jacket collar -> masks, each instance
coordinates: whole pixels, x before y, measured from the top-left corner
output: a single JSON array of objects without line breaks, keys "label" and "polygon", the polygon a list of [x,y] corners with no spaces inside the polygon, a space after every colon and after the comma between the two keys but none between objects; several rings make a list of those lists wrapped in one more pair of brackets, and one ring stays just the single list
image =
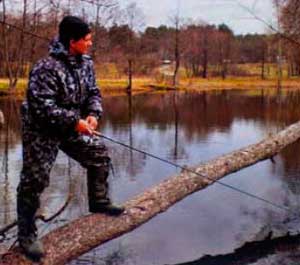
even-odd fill
[{"label": "jacket collar", "polygon": [[63,61],[69,65],[75,68],[79,68],[83,61],[83,55],[75,55],[77,56],[72,55],[68,52],[63,44],[59,41],[57,37],[50,42],[49,47],[49,55],[54,57]]}]

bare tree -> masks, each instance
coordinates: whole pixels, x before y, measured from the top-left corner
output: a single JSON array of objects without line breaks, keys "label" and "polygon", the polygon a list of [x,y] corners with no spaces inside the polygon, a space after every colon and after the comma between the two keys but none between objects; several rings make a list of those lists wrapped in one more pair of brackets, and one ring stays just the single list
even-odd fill
[{"label": "bare tree", "polygon": [[[8,75],[9,81],[9,88],[13,89],[16,86],[21,69],[24,67],[24,49],[18,48],[24,46],[25,36],[24,31],[26,26],[27,20],[27,9],[28,5],[27,0],[23,0],[23,5],[22,20],[20,30],[16,36],[14,36],[15,40],[13,43],[17,43],[17,45],[8,45],[9,39],[9,35],[11,32],[7,26],[7,16],[6,1],[4,0],[2,2],[2,28],[3,50],[4,56],[6,64],[6,70]],[[18,41],[15,39],[18,38]]]},{"label": "bare tree", "polygon": [[177,85],[177,79],[178,71],[180,66],[180,62],[179,45],[179,25],[180,21],[179,16],[176,16],[175,19],[175,46],[174,50],[175,66],[173,80],[173,86],[176,87]]},{"label": "bare tree", "polygon": [[137,5],[135,2],[133,2],[128,4],[124,11],[124,20],[125,24],[127,24],[130,30],[128,32],[127,41],[126,39],[127,45],[127,52],[128,72],[127,70],[128,76],[128,80],[127,93],[131,93],[132,89],[133,67],[134,62],[138,52],[138,44],[137,39],[136,39],[134,34],[131,33],[137,32],[144,26],[145,22],[145,17],[142,11]]},{"label": "bare tree", "polygon": [[[33,14],[31,14],[29,9],[31,2],[27,0],[23,0],[18,3],[18,5],[14,6],[14,11],[21,11],[22,16],[13,15],[7,9],[6,0],[2,0],[2,18],[1,22],[2,26],[2,35],[3,43],[2,56],[5,62],[5,67],[4,72],[6,76],[9,80],[9,87],[12,89],[16,87],[19,77],[25,73],[28,67],[29,55],[33,50],[34,45],[29,48],[29,44],[35,34],[30,30],[34,29],[38,18],[38,12],[42,9],[37,9],[36,1],[34,1],[33,10]],[[34,19],[29,22],[29,17],[31,17]],[[31,42],[33,44],[36,42]]]},{"label": "bare tree", "polygon": [[24,63],[25,49],[24,50],[25,43],[25,30],[27,25],[28,13],[28,2],[27,0],[23,0],[23,8],[22,23],[21,27],[22,29],[20,33],[19,44],[20,46],[18,47],[22,47],[19,51],[17,62],[16,61],[17,64],[15,72],[15,74],[12,86],[15,87],[17,83],[20,72],[22,69],[24,72]]},{"label": "bare tree", "polygon": [[226,79],[228,72],[228,66],[231,62],[231,55],[232,47],[231,49],[233,37],[233,33],[230,28],[226,25],[224,24],[220,24],[222,25],[219,25],[217,34],[215,35],[216,41],[216,52],[217,56],[218,64],[220,68],[220,73],[223,80]]},{"label": "bare tree", "polygon": [[116,17],[114,17],[117,12],[118,8],[118,3],[117,1],[107,0],[97,0],[94,4],[96,7],[95,23],[94,30],[94,39],[92,51],[92,55],[95,60],[97,56],[97,51],[99,50],[100,36],[99,32],[101,25],[105,26],[111,21],[115,18]]},{"label": "bare tree", "polygon": [[214,26],[211,26],[203,22],[198,23],[190,22],[192,24],[189,24],[182,29],[181,37],[182,53],[182,60],[187,71],[188,75],[196,77],[203,76],[201,77],[206,78],[208,74],[208,67],[211,51],[212,45],[208,45],[212,42],[212,37],[216,30]]},{"label": "bare tree", "polygon": [[291,75],[300,75],[300,62],[299,57],[300,47],[299,43],[300,43],[300,0],[274,0],[274,4],[277,10],[277,17],[280,28],[283,34],[293,41],[286,42],[284,46],[287,48],[287,53],[289,61],[290,66],[289,67],[289,71]]},{"label": "bare tree", "polygon": [[8,46],[7,33],[6,20],[7,22],[6,4],[6,0],[3,0],[2,3],[2,32],[3,48],[3,52],[5,61],[5,65],[6,67],[9,80],[9,87],[13,86],[12,85],[13,79],[13,75],[11,67],[11,62],[10,62]]},{"label": "bare tree", "polygon": [[[277,59],[277,86],[278,92],[280,92],[282,85],[282,42],[280,34],[278,34],[278,41],[277,52],[278,50]],[[280,16],[281,8],[280,1],[282,0],[274,0],[275,8],[276,6],[277,24],[277,28],[278,32],[281,32],[281,27]]]},{"label": "bare tree", "polygon": [[175,64],[174,65],[173,81],[173,85],[175,88],[178,84],[178,74],[180,66],[180,30],[182,18],[181,20],[180,15],[180,11],[179,2],[177,2],[177,9],[175,14],[170,19],[174,27],[174,60]]}]

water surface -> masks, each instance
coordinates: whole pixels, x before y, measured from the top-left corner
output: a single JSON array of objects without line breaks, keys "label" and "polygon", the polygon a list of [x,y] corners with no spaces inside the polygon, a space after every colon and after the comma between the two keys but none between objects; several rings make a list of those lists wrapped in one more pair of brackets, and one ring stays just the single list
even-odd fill
[{"label": "water surface", "polygon": [[[272,91],[223,91],[207,93],[159,93],[138,95],[131,98],[125,97],[104,97],[105,116],[101,125],[101,132],[109,137],[182,165],[195,165],[256,142],[284,128],[288,125],[299,120],[300,114],[300,93],[296,91],[287,92],[277,97]],[[130,264],[149,265],[178,264],[198,259],[206,254],[214,255],[230,253],[247,242],[262,238],[271,230],[279,234],[298,231],[298,222],[289,223],[290,214],[240,193],[233,191],[218,184],[214,184],[208,188],[191,195],[141,227],[86,254],[70,264]],[[287,148],[275,157],[276,163],[264,161],[226,177],[223,182],[259,196],[278,204],[297,210],[300,204],[300,155],[300,141]],[[118,202],[123,202],[142,192],[172,175],[179,173],[180,169],[106,141],[113,161],[114,174],[110,177],[111,196]],[[20,102],[3,97],[0,101],[0,109],[4,115],[5,121],[0,130],[0,161],[1,165],[0,186],[0,228],[15,219],[15,192],[22,162],[21,157],[22,148],[20,134],[19,109]],[[40,234],[44,235],[49,230],[87,213],[85,171],[74,161],[60,153],[51,174],[51,186],[43,193],[42,208],[46,215],[51,215],[61,206],[70,191],[76,194],[65,212],[53,223],[46,225],[40,224]],[[299,264],[285,253],[266,257],[252,264],[277,264],[271,261],[283,257],[287,264]],[[7,246],[12,241],[4,241]],[[9,236],[14,237],[15,230]]]}]

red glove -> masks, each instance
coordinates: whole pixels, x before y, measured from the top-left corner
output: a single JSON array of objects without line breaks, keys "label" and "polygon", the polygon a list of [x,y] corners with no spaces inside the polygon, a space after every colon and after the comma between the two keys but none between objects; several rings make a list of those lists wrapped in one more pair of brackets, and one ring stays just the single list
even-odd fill
[{"label": "red glove", "polygon": [[93,130],[86,120],[80,119],[76,125],[75,128],[76,131],[82,134],[91,135],[93,134]]},{"label": "red glove", "polygon": [[98,124],[97,118],[93,116],[88,116],[85,121],[87,122],[92,130],[95,130],[97,128]]}]

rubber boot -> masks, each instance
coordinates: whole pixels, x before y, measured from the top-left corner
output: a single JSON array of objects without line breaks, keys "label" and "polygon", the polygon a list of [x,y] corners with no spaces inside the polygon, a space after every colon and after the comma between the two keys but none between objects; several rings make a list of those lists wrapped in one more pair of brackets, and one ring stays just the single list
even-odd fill
[{"label": "rubber boot", "polygon": [[108,195],[108,181],[107,183],[108,175],[108,168],[104,167],[92,167],[88,168],[87,174],[88,180],[88,191],[89,207],[89,211],[93,213],[103,213],[114,216],[117,216],[123,213],[125,209],[121,206],[113,204],[111,202]]},{"label": "rubber boot", "polygon": [[18,238],[19,244],[22,249],[27,257],[36,262],[40,261],[40,260],[44,255],[44,249],[42,243],[38,240],[37,233],[37,228],[35,222],[35,215],[37,210],[39,206],[39,196],[34,194],[35,193],[29,191],[25,192],[18,188],[17,201],[18,226]]}]

